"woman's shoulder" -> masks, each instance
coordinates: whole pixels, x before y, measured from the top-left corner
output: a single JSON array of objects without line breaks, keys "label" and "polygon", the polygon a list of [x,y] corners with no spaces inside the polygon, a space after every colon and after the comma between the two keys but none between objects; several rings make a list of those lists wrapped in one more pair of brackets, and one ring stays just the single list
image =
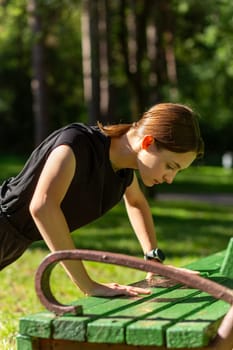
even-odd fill
[{"label": "woman's shoulder", "polygon": [[75,122],[70,124],[69,124],[64,127],[60,129],[60,134],[61,136],[66,135],[82,136],[90,138],[99,138],[103,140],[106,140],[108,137],[102,133],[98,126],[91,126],[83,123]]},{"label": "woman's shoulder", "polygon": [[61,129],[58,137],[53,145],[52,150],[61,145],[68,145],[73,151],[77,161],[82,163],[83,161],[88,164],[88,160],[95,160],[102,163],[109,153],[110,142],[110,138],[103,134],[97,126],[90,126],[80,123],[72,123]]}]

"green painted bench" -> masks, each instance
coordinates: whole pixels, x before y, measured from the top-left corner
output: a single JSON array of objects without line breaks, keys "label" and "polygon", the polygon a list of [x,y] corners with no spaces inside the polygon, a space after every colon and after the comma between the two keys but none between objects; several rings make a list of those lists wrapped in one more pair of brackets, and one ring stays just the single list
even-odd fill
[{"label": "green painted bench", "polygon": [[[220,273],[226,250],[198,260],[187,267],[201,272],[201,276],[193,276],[194,283],[186,273],[178,273],[175,268],[123,255],[98,252],[77,250],[60,252],[49,255],[38,269],[36,279],[36,290],[41,301],[49,311],[26,316],[20,319],[17,340],[17,350],[106,350],[150,350],[181,349],[231,350],[233,346],[233,294],[233,279],[226,277]],[[74,259],[77,252],[79,259],[115,263],[158,273],[158,277],[149,285],[147,281],[137,282],[138,286],[151,288],[152,294],[140,297],[118,297],[110,298],[84,297],[80,299],[73,305],[66,306],[61,304],[54,298],[50,289],[49,279],[52,269],[59,261],[70,258],[71,251]],[[220,289],[219,285],[225,287]]]}]

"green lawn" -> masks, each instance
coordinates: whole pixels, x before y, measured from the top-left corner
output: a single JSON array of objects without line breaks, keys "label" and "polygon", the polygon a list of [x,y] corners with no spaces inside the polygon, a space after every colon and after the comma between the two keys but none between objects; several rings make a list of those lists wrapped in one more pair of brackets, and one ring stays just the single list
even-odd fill
[{"label": "green lawn", "polygon": [[174,192],[185,193],[189,192],[200,193],[233,193],[233,169],[225,169],[221,167],[209,166],[192,166],[178,174],[172,185],[168,186],[161,185],[159,189],[160,192]]},{"label": "green lawn", "polygon": [[[201,257],[226,248],[228,241],[233,235],[233,209],[229,206],[212,205],[204,203],[180,202],[163,202],[155,200],[150,202],[154,218],[160,247],[166,252],[168,264],[173,264],[177,266],[183,266]],[[34,289],[34,274],[40,262],[48,253],[43,243],[39,242],[24,254],[18,261],[1,272],[1,279],[0,298],[1,302],[0,315],[0,350],[15,350],[15,337],[17,333],[18,321],[21,316],[42,310],[43,308],[37,299]],[[83,248],[105,250],[124,253],[137,256],[142,256],[142,252],[129,224],[122,203],[121,203],[104,217],[73,234],[77,248]],[[179,192],[183,181],[184,187],[192,191],[195,183],[197,188],[203,187],[207,189],[209,185],[218,192],[222,192],[228,188],[233,193],[232,175],[230,176],[221,168],[200,167],[195,169],[191,168],[178,176],[174,187]],[[106,282],[115,281],[121,283],[132,283],[137,280],[144,278],[145,273],[116,266],[87,262],[86,266],[91,276],[98,281]],[[56,297],[64,303],[75,300],[82,295],[78,290],[69,280],[60,266],[57,266],[52,276],[52,284]],[[0,158],[0,178],[14,175],[22,166],[22,161],[16,159],[12,160]],[[167,186],[163,186],[172,189],[173,185]]]}]

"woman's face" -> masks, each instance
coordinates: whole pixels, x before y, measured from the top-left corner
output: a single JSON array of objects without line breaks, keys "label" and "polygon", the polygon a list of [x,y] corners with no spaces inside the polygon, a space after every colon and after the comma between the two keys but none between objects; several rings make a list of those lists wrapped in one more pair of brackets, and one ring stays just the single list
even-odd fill
[{"label": "woman's face", "polygon": [[196,152],[177,153],[164,149],[157,149],[155,140],[153,142],[145,147],[142,146],[138,153],[137,157],[138,169],[142,180],[145,185],[150,187],[154,185],[161,184],[165,182],[171,184],[175,177],[178,172],[189,167],[196,157]]}]

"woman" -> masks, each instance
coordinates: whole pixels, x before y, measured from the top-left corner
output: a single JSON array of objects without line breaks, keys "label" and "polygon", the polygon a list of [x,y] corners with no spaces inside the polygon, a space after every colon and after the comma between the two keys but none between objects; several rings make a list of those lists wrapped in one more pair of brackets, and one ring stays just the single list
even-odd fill
[{"label": "woman", "polygon": [[[148,204],[139,186],[134,170],[137,170],[145,186],[152,186],[166,182],[170,185],[178,172],[188,167],[198,157],[202,155],[204,146],[200,133],[197,117],[191,109],[183,105],[168,103],[162,103],[154,106],[146,112],[138,122],[131,124],[121,124],[117,125],[88,127],[82,124],[74,123],[56,131],[51,135],[34,151],[23,169],[19,175],[4,182],[0,190],[1,203],[0,234],[0,270],[17,259],[33,241],[43,239],[51,251],[75,249],[70,232],[98,218],[124,198],[129,219],[141,245],[145,255],[149,255],[152,250],[157,247],[154,225]],[[130,295],[147,294],[148,290],[130,286],[123,286],[116,283],[101,284],[90,279],[81,261],[66,261],[62,263],[69,276],[80,289],[87,295],[103,296],[110,296],[122,294]]]}]

